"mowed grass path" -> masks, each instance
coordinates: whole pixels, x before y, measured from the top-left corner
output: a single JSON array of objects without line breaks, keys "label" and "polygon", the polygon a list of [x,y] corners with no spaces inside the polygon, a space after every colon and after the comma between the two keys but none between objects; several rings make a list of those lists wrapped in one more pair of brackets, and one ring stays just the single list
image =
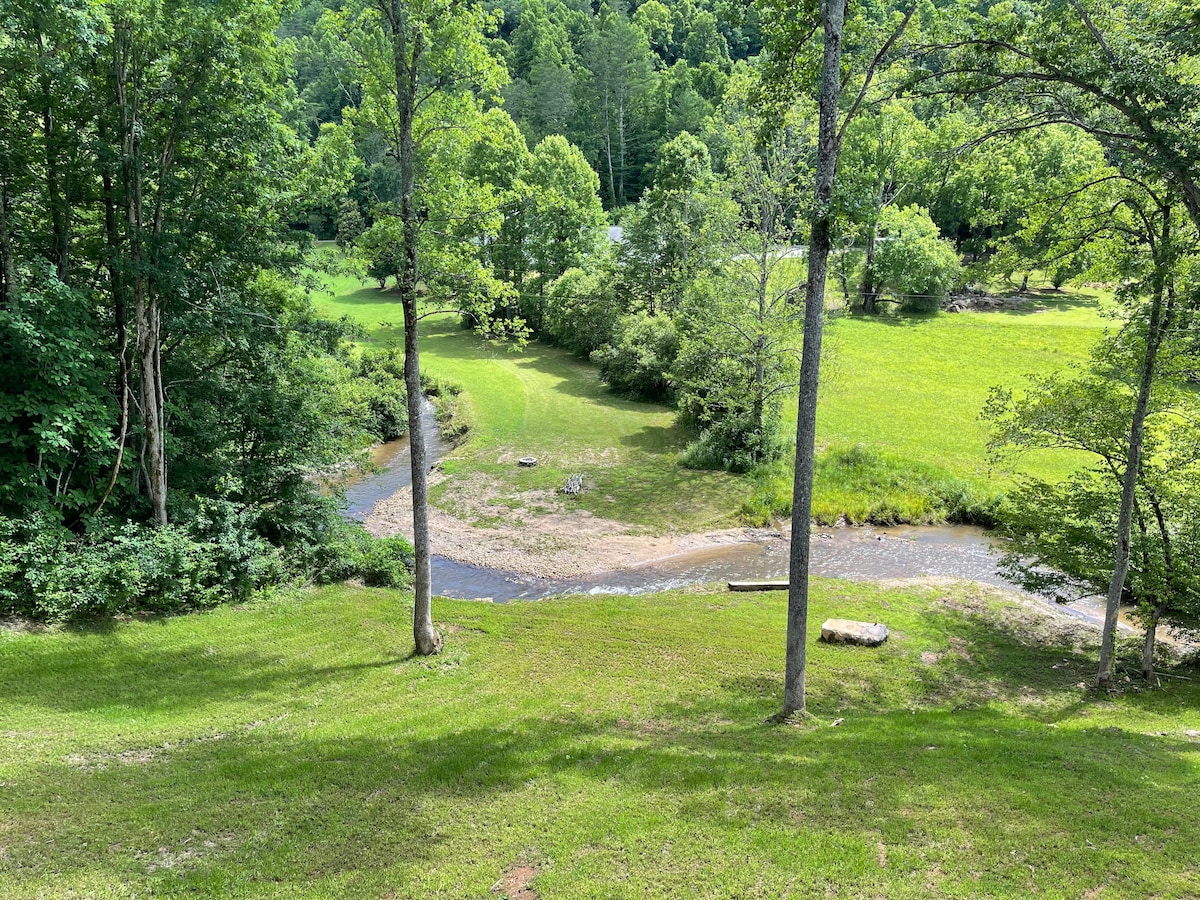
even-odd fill
[{"label": "mowed grass path", "polygon": [[[459,452],[461,469],[485,472],[514,492],[530,487],[557,488],[571,471],[585,471],[591,486],[579,502],[594,512],[654,529],[684,531],[729,524],[752,491],[745,479],[679,468],[675,457],[689,440],[665,407],[624,400],[606,390],[591,365],[559,349],[535,342],[520,354],[480,341],[449,315],[422,322],[423,368],[461,384],[474,432]],[[987,428],[978,415],[993,385],[1021,388],[1027,374],[1045,374],[1085,360],[1103,328],[1095,294],[1045,292],[1027,311],[916,316],[836,316],[829,321],[818,423],[818,443],[824,448],[864,445],[904,461],[928,464],[950,476],[985,486],[985,494],[1008,481],[1009,472],[992,470],[986,455]],[[395,296],[349,278],[329,279],[329,293],[316,296],[317,307],[330,316],[348,315],[366,326],[373,345],[392,346],[402,341],[401,312]],[[1075,454],[1043,452],[1021,459],[1018,469],[1051,479],[1066,476],[1080,461]],[[535,455],[545,462],[538,470],[515,471],[514,458]],[[794,431],[795,400],[785,402],[784,429]],[[842,485],[831,483],[823,488],[837,505]]]},{"label": "mowed grass path", "polygon": [[1095,656],[1062,633],[1027,621],[964,588],[897,590],[819,580],[814,588],[813,622],[833,614],[888,621],[894,636],[879,650],[809,644],[811,724],[803,728],[766,724],[780,700],[785,596],[684,593],[632,598],[576,598],[506,606],[438,600],[436,615],[449,637],[445,654],[433,659],[410,659],[409,597],[397,592],[338,586],[287,599],[87,632],[0,634],[0,896],[7,898],[488,898],[506,870],[524,864],[542,898],[816,897],[873,898],[1180,898],[1200,896],[1197,858],[1200,703],[1198,683],[1171,678],[1164,688],[1102,702],[1085,697],[1075,684],[1092,676]]},{"label": "mowed grass path", "polygon": [[[592,512],[657,531],[697,531],[731,524],[750,489],[744,480],[724,473],[687,471],[677,465],[677,455],[691,438],[675,425],[672,411],[661,405],[627,400],[610,392],[600,381],[595,367],[563,350],[535,341],[518,353],[501,344],[487,343],[460,325],[457,316],[441,315],[421,321],[422,370],[463,386],[461,401],[472,428],[467,443],[455,450],[447,472],[483,472],[512,494],[529,489],[558,489],[572,472],[584,472],[586,489],[576,502]],[[346,315],[366,326],[372,346],[401,346],[403,337],[402,314],[396,296],[347,278],[331,279],[332,294],[315,298],[319,311],[333,317]],[[537,469],[520,469],[515,462],[521,456],[538,457]]]}]

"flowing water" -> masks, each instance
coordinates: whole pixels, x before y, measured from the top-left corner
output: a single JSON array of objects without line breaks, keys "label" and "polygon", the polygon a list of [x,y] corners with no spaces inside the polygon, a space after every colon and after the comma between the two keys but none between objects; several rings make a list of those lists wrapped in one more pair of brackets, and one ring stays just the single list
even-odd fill
[{"label": "flowing water", "polygon": [[[438,595],[464,599],[490,599],[496,602],[540,598],[560,594],[635,594],[656,592],[698,583],[787,579],[789,543],[782,536],[761,542],[725,544],[688,552],[630,569],[604,573],[580,579],[556,580],[473,566],[434,555],[432,563],[433,588]],[[982,529],[960,526],[932,527],[899,526],[816,529],[812,541],[812,574],[858,580],[929,577],[950,577],[972,580],[1015,590],[1019,587],[1005,580],[997,571],[998,552],[993,541]],[[371,452],[377,471],[346,480],[347,516],[363,521],[377,502],[411,485],[408,439],[385,443]],[[423,397],[420,412],[431,466],[445,453],[431,403]],[[1083,619],[1099,622],[1103,616],[1102,602],[1085,600],[1058,608]]]},{"label": "flowing water", "polygon": [[[345,516],[362,522],[378,502],[391,496],[401,489],[411,487],[410,442],[406,437],[373,447],[370,452],[370,459],[376,470],[354,475],[343,482],[348,506]],[[422,431],[425,436],[427,456],[430,466],[446,452],[436,420],[434,405],[426,398],[422,397],[419,411]]]}]

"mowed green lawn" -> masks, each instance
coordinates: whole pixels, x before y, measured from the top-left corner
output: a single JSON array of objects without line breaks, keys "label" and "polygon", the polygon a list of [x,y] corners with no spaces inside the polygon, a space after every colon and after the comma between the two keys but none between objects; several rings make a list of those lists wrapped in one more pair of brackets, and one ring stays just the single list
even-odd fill
[{"label": "mowed green lawn", "polygon": [[[583,472],[586,487],[577,504],[593,512],[656,531],[693,531],[733,524],[738,510],[750,490],[745,480],[725,473],[688,471],[677,465],[677,455],[691,438],[675,425],[672,411],[661,405],[628,400],[613,394],[601,383],[594,366],[558,348],[534,341],[519,353],[502,344],[484,342],[451,315],[440,315],[421,321],[422,370],[456,383],[465,389],[460,399],[472,430],[467,442],[455,450],[446,471],[484,473],[512,495],[528,489],[558,489],[570,473]],[[367,327],[371,346],[398,346],[403,342],[402,313],[394,294],[344,278],[331,280],[332,294],[315,298],[319,310],[332,317],[349,316]],[[515,461],[525,455],[539,458],[537,469],[520,469]]]},{"label": "mowed green lawn", "polygon": [[[991,471],[986,458],[987,425],[978,417],[992,387],[1000,385],[1021,391],[1027,375],[1056,372],[1073,363],[1085,363],[1106,322],[1098,314],[1100,299],[1094,293],[1078,292],[1060,296],[1047,292],[1036,302],[1036,311],[940,314],[934,317],[854,316],[830,320],[818,417],[818,439],[827,446],[863,443],[911,460],[934,464],[959,477],[987,479],[1004,476]],[[1022,468],[1047,479],[1063,478],[1078,462],[1078,457],[1064,453],[1039,453],[1024,461]],[[794,428],[795,412],[789,405],[789,420]]]},{"label": "mowed green lawn", "polygon": [[[458,325],[456,317],[442,315],[422,322],[424,370],[461,384],[473,434],[448,470],[485,472],[514,493],[528,487],[559,487],[571,471],[584,471],[590,488],[579,501],[591,511],[657,530],[687,531],[731,523],[753,490],[746,480],[719,473],[687,471],[676,465],[677,454],[689,440],[665,407],[620,399],[602,386],[593,366],[561,350],[536,342],[519,353],[483,341]],[[980,485],[985,493],[1005,484],[1011,473],[991,469],[986,456],[987,430],[978,415],[993,385],[1020,387],[1026,374],[1053,372],[1085,359],[1103,327],[1095,294],[1046,292],[1030,311],[945,314],[929,317],[833,317],[828,327],[817,441],[825,448],[864,446],[910,463],[923,463],[950,477]],[[394,295],[348,277],[329,279],[329,292],[316,296],[317,307],[329,316],[347,315],[366,326],[373,345],[390,346],[402,341],[402,315]],[[1051,479],[1065,476],[1079,461],[1078,456],[1042,452],[1022,460],[1020,469]],[[818,482],[818,509],[832,522],[847,486],[831,479],[824,489]],[[515,470],[515,457],[535,455],[544,462],[537,470]],[[783,428],[794,431],[795,403],[788,398]]]},{"label": "mowed green lawn", "polygon": [[785,596],[679,593],[637,598],[576,598],[501,606],[439,599],[434,614],[449,639],[440,658],[410,659],[409,596],[346,586],[175,618],[53,633],[0,632],[0,896],[7,898],[485,898],[502,896],[506,871],[547,898],[812,897],[877,898],[1180,898],[1200,896],[1196,840],[1200,832],[1200,688],[1196,680],[1167,679],[1163,688],[1098,702],[1076,687],[1094,672],[1094,647],[964,587],[902,590],[818,581],[811,622],[833,615],[888,622],[894,635],[878,650],[809,644],[810,723],[803,727],[767,723],[780,703]]}]

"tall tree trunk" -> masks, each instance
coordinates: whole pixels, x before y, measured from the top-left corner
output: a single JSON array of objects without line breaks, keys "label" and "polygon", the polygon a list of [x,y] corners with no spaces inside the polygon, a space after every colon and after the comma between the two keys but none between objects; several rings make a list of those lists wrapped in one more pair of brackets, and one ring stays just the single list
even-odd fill
[{"label": "tall tree trunk", "polygon": [[[1165,579],[1165,596],[1170,597],[1175,579],[1174,551],[1171,532],[1163,512],[1161,498],[1151,489],[1149,498],[1163,549],[1163,560]],[[1156,630],[1161,617],[1166,612],[1167,602],[1164,598],[1154,606],[1144,637],[1141,678],[1148,683],[1153,679],[1153,658],[1156,640]],[[1169,310],[1174,307],[1172,295],[1168,305]],[[1168,321],[1173,317],[1168,311]]]},{"label": "tall tree trunk", "polygon": [[[105,229],[107,245],[107,263],[116,334],[114,353],[117,365],[117,379],[116,390],[119,408],[119,420],[117,442],[117,453],[107,485],[95,510],[97,515],[106,504],[118,480],[127,443],[130,407],[130,370],[128,362],[128,350],[129,338],[124,284],[120,268],[120,236],[117,221],[117,205],[112,174],[106,166],[102,176]],[[108,142],[107,129],[101,116],[99,131],[101,142]]]},{"label": "tall tree trunk", "polygon": [[[1131,424],[1126,469],[1123,478],[1115,554],[1115,564],[1107,595],[1097,685],[1101,690],[1110,691],[1115,688],[1114,665],[1115,640],[1120,603],[1129,567],[1132,521],[1136,487],[1140,468],[1144,428],[1155,371],[1157,354],[1161,343],[1165,281],[1163,270],[1168,263],[1164,257],[1155,261],[1159,270],[1156,274],[1146,341],[1146,350],[1140,374],[1138,392]],[[1169,237],[1170,209],[1164,216],[1164,235]],[[1165,240],[1157,252],[1170,254],[1169,241]]]},{"label": "tall tree trunk", "polygon": [[142,410],[146,472],[154,522],[160,526],[168,525],[166,505],[166,477],[161,380],[161,363],[159,352],[161,337],[161,324],[159,304],[145,277],[139,276],[135,284],[135,312],[139,369],[139,391]]},{"label": "tall tree trunk", "polygon": [[1153,661],[1156,642],[1156,630],[1165,606],[1161,603],[1157,603],[1153,608],[1150,621],[1147,623],[1143,643],[1141,676],[1144,681],[1149,682],[1153,679]]},{"label": "tall tree trunk", "polygon": [[618,205],[614,170],[612,146],[612,129],[610,115],[609,96],[606,90],[604,105],[605,139],[605,150],[610,194],[614,207]]},{"label": "tall tree trunk", "polygon": [[618,103],[618,116],[619,180],[618,185],[619,195],[618,204],[624,203],[626,191],[625,183],[627,166],[627,156],[625,130],[625,99],[622,93]]},{"label": "tall tree trunk", "polygon": [[[114,89],[120,129],[122,193],[124,197],[136,342],[136,359],[138,364],[137,395],[143,425],[141,458],[155,523],[164,527],[168,522],[166,503],[167,482],[166,477],[163,396],[161,372],[161,318],[158,299],[148,272],[145,241],[143,164],[136,77],[131,79],[130,64],[131,52],[129,24],[120,24],[114,29],[113,58]],[[155,215],[155,231],[161,231],[161,215]]]},{"label": "tall tree trunk", "polygon": [[840,72],[843,28],[848,0],[823,0],[824,49],[819,98],[819,128],[814,210],[808,257],[803,345],[800,377],[792,519],[783,716],[806,710],[805,679],[812,497],[815,448],[815,432],[824,310],[824,296],[828,259],[832,242],[833,217],[832,196],[839,155],[838,104],[841,91]]},{"label": "tall tree trunk", "polygon": [[443,636],[433,627],[431,607],[431,556],[428,513],[428,474],[427,449],[420,419],[421,396],[417,296],[419,266],[418,243],[418,216],[414,201],[416,160],[413,128],[416,111],[419,67],[423,50],[423,35],[419,29],[411,29],[403,0],[383,0],[387,4],[382,10],[391,30],[399,127],[397,153],[401,184],[401,216],[404,244],[399,284],[405,325],[405,349],[404,372],[407,393],[412,491],[415,569],[414,578],[414,616],[413,625],[415,652],[422,656],[438,654],[443,646]]}]

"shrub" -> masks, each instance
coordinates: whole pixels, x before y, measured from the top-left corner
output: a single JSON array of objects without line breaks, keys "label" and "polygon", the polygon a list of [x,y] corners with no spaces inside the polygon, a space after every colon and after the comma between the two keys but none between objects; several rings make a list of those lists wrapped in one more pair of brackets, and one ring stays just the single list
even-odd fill
[{"label": "shrub", "polygon": [[547,291],[545,302],[544,332],[553,342],[585,358],[612,340],[620,313],[620,308],[614,295],[612,273],[604,269],[588,273],[580,269],[570,269],[554,282]]},{"label": "shrub", "polygon": [[950,242],[940,237],[939,229],[925,210],[916,205],[901,209],[890,207],[884,210],[880,220],[881,235],[873,266],[876,280],[900,300],[905,308],[919,312],[937,310],[950,289],[961,277],[962,267],[957,253]]},{"label": "shrub", "polygon": [[674,323],[668,316],[654,316],[643,312],[623,316],[618,322],[612,342],[601,347],[592,354],[592,359],[599,367],[601,377],[615,392],[649,400],[663,400],[669,396],[670,384],[667,373],[671,370],[679,350],[679,340]]},{"label": "shrub", "polygon": [[[76,535],[46,515],[20,520],[0,517],[0,615],[16,615],[54,622],[74,621],[104,615],[178,612],[251,599],[258,590],[299,577],[326,583],[358,577],[371,586],[404,587],[411,583],[412,547],[404,538],[373,538],[360,524],[343,521],[328,502],[312,503],[302,529],[280,529],[266,511],[225,500],[201,500],[187,521],[162,527],[136,523],[97,523],[84,535]],[[268,543],[260,531],[269,524],[296,543],[288,549]]]},{"label": "shrub", "polygon": [[[884,525],[950,523],[994,527],[1002,496],[981,492],[979,488],[930,465],[906,460],[860,445],[829,449],[816,460],[813,519],[823,525],[843,523]],[[742,510],[744,519],[761,526],[792,513],[793,468],[790,460],[780,460],[753,470],[754,491]]]}]

